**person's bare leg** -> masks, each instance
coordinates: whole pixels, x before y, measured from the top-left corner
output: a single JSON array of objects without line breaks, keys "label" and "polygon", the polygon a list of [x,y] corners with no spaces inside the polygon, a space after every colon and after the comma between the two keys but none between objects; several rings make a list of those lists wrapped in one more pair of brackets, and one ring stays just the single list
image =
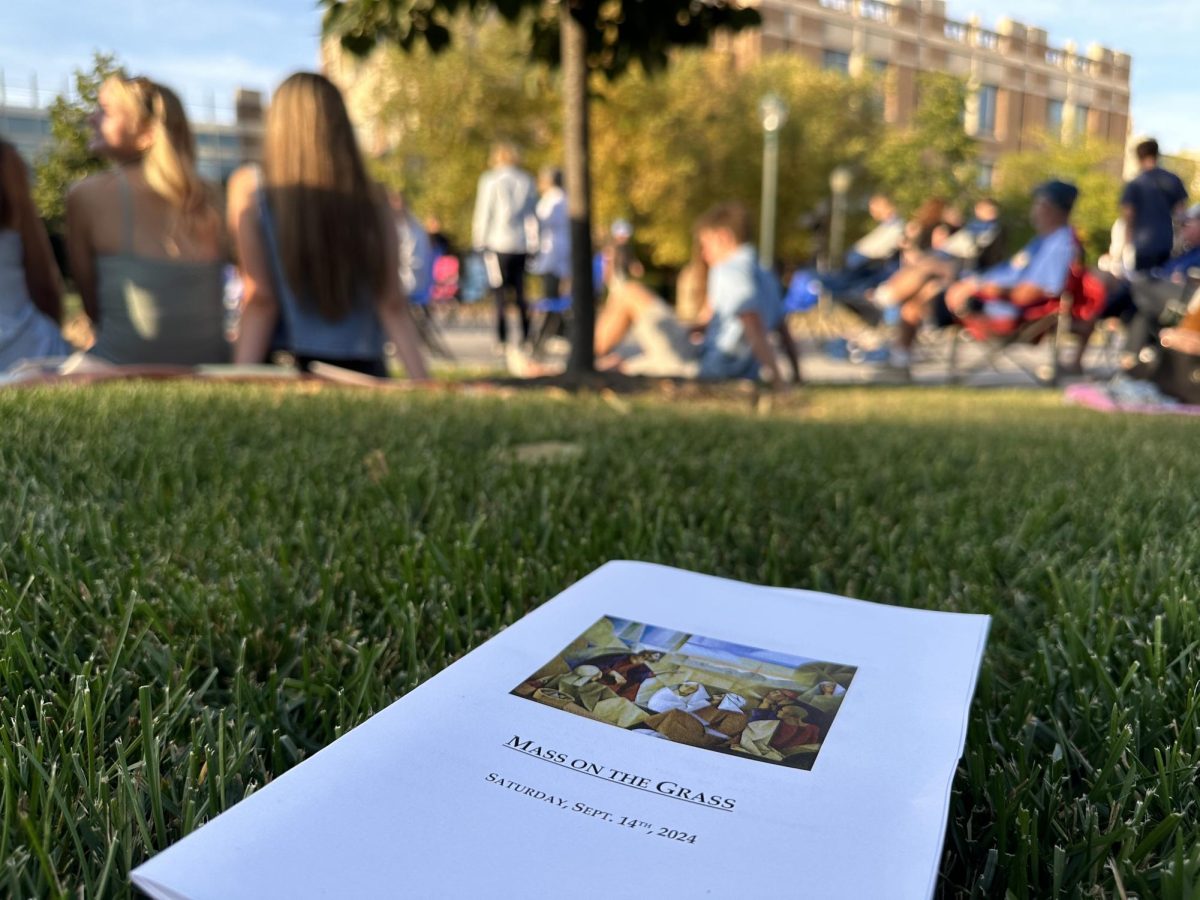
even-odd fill
[{"label": "person's bare leg", "polygon": [[913,298],[921,289],[932,274],[933,262],[923,259],[915,264],[903,267],[883,284],[876,292],[876,298],[890,304],[901,304]]},{"label": "person's bare leg", "polygon": [[650,306],[656,299],[655,295],[638,282],[624,281],[610,286],[608,298],[596,324],[594,350],[597,358],[604,357],[613,352],[629,331],[633,324]]},{"label": "person's bare leg", "polygon": [[1083,375],[1082,361],[1095,327],[1094,322],[1072,320],[1070,331],[1078,338],[1078,342],[1064,368],[1065,372],[1072,375]]},{"label": "person's bare leg", "polygon": [[951,284],[946,290],[946,300],[948,308],[955,316],[960,317],[966,314],[969,300],[979,291],[979,282],[971,277]]},{"label": "person's bare leg", "polygon": [[904,304],[901,310],[901,320],[896,344],[905,350],[911,350],[921,325],[927,316],[933,302],[946,288],[946,281],[940,278],[934,278],[927,282],[914,297]]},{"label": "person's bare leg", "polygon": [[624,288],[613,285],[597,319],[595,327],[594,350],[596,358],[607,356],[622,340],[632,325],[628,304],[624,301],[625,293]]}]

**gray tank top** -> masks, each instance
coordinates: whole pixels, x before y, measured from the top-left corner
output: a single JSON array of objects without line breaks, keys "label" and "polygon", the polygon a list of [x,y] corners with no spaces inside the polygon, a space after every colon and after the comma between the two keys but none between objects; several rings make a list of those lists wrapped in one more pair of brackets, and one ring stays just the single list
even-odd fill
[{"label": "gray tank top", "polygon": [[117,170],[122,216],[121,253],[97,256],[97,289],[100,318],[97,339],[89,353],[114,364],[153,364],[189,366],[227,362],[230,354],[223,327],[223,267],[221,261],[193,262],[141,257],[133,253],[133,196],[124,172]]}]

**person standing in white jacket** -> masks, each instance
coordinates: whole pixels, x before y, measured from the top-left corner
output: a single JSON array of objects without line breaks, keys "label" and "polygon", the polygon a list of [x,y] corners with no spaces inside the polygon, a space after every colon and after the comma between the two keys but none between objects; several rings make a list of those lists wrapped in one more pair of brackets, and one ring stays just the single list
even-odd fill
[{"label": "person standing in white jacket", "polygon": [[501,349],[507,343],[507,325],[506,316],[507,296],[511,292],[521,318],[523,340],[529,341],[530,324],[524,289],[526,263],[530,249],[537,246],[536,240],[531,240],[530,232],[536,230],[536,208],[537,196],[533,178],[519,167],[520,155],[516,146],[508,142],[499,142],[492,149],[489,170],[481,176],[477,190],[473,228],[473,246],[484,254],[495,299],[497,312],[497,338]]}]

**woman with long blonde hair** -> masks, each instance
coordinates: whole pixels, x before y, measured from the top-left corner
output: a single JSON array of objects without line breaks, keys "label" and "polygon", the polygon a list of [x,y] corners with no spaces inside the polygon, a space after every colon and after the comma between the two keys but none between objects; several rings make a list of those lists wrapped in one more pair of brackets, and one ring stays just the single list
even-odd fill
[{"label": "woman with long blonde hair", "polygon": [[234,360],[239,363],[261,363],[274,345],[290,352],[304,371],[317,361],[376,376],[385,376],[384,347],[391,341],[411,378],[427,377],[415,327],[400,283],[397,235],[385,194],[369,180],[342,97],[336,87],[320,74],[298,73],[287,78],[274,94],[267,114],[262,168],[244,166],[229,179],[227,215],[243,270],[245,300]]},{"label": "woman with long blonde hair", "polygon": [[90,120],[94,132],[90,149],[115,163],[110,170],[87,178],[72,189],[67,200],[67,240],[71,271],[97,336],[89,355],[109,363],[193,365],[228,361],[228,346],[224,339],[222,298],[224,246],[220,219],[208,189],[195,170],[194,139],[181,103],[171,90],[148,79],[111,77],[100,87],[98,108]]}]

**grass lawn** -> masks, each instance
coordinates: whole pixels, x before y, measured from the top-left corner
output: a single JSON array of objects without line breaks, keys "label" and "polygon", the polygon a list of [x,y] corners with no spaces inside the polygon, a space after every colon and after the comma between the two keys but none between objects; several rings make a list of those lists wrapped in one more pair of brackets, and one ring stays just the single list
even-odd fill
[{"label": "grass lawn", "polygon": [[[939,893],[944,896],[1187,898],[1200,895],[1200,564],[1200,422],[1108,416],[1063,407],[1054,393],[818,389],[764,419],[739,404],[413,395],[196,385],[109,385],[82,390],[0,392],[0,896],[126,896],[128,869],[298,762],[602,562],[612,558],[645,559],[760,583],[820,589],[895,604],[989,613],[995,618],[964,757],[956,779]],[[522,444],[552,440],[579,443],[583,454],[535,463],[509,452]]]}]

